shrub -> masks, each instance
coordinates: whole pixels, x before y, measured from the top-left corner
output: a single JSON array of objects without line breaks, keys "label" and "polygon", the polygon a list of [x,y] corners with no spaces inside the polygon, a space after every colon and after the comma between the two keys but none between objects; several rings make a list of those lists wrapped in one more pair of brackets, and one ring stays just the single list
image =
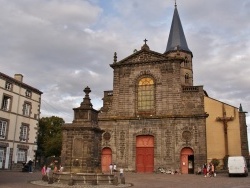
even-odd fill
[{"label": "shrub", "polygon": [[220,162],[218,159],[214,158],[211,160],[212,165],[213,164],[216,170],[217,165],[218,166]]}]

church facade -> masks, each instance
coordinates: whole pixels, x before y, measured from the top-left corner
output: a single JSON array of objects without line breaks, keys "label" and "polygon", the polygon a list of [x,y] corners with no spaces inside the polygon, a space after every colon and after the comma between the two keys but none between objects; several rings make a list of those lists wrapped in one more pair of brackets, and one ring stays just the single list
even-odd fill
[{"label": "church facade", "polygon": [[[101,135],[100,144],[97,144],[100,149],[100,165],[102,172],[109,172],[109,164],[116,164],[118,168],[123,168],[128,171],[143,172],[152,172],[156,170],[160,167],[179,171],[185,174],[190,173],[194,173],[198,166],[215,158],[219,159],[222,165],[224,156],[233,155],[248,155],[248,149],[245,114],[242,109],[239,113],[238,108],[231,106],[217,100],[210,98],[204,90],[202,86],[193,86],[193,55],[187,44],[176,5],[175,7],[173,18],[166,50],[163,54],[150,50],[146,38],[140,50],[136,51],[124,59],[117,62],[117,53],[114,54],[114,62],[110,65],[113,70],[113,90],[104,91],[103,106],[95,117],[95,121],[88,119],[85,121],[92,122],[98,128]],[[66,151],[74,146],[74,139],[77,138],[79,143],[80,134],[74,128],[75,133],[69,131],[71,126],[80,127],[87,122],[75,126],[77,121],[76,112],[74,122],[65,126],[63,131],[64,137],[62,155],[65,158],[61,161],[66,161],[73,155]],[[83,159],[78,165],[84,165]],[[81,161],[84,157],[80,158],[76,159]],[[84,143],[79,145],[84,148]]]}]

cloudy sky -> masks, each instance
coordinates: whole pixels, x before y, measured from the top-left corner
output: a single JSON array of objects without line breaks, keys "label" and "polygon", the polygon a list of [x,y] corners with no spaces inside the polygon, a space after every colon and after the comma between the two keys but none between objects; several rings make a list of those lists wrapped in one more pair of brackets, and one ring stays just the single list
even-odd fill
[{"label": "cloudy sky", "polygon": [[[134,49],[140,49],[143,44],[143,40],[147,38],[150,49],[161,53],[165,51],[174,9],[174,0],[20,0],[0,0],[0,71],[12,77],[16,72],[24,75],[24,82],[42,91],[42,116],[50,116],[55,115],[61,117],[67,122],[71,122],[73,118],[73,108],[78,107],[84,96],[83,90],[87,85],[92,89],[90,96],[95,109],[99,109],[102,105],[103,90],[112,90],[113,73],[109,64],[112,64],[114,52],[118,53],[118,61],[131,54]],[[193,52],[194,80],[194,85],[203,85],[209,96],[238,107],[241,103],[244,111],[250,111],[250,0],[177,0],[177,6],[189,48]],[[250,125],[250,116],[248,115],[246,124]]]}]

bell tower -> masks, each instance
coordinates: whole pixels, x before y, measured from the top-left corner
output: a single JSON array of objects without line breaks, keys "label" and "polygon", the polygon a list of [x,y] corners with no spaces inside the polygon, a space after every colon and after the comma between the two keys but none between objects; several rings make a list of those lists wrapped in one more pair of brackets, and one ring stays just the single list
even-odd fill
[{"label": "bell tower", "polygon": [[189,48],[188,47],[185,36],[182,26],[180,18],[178,12],[176,3],[175,2],[175,7],[172,22],[170,31],[167,45],[166,50],[164,54],[173,57],[177,56],[181,56],[183,58],[183,62],[181,64],[181,84],[185,86],[193,86],[193,76],[192,59],[193,55]]}]

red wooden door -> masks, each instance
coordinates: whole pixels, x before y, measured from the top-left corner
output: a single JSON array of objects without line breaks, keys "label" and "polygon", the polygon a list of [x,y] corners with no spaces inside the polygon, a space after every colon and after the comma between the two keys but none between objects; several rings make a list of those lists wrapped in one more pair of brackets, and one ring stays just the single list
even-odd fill
[{"label": "red wooden door", "polygon": [[110,171],[109,166],[112,162],[112,152],[110,148],[104,148],[102,151],[101,162],[102,168],[102,172],[104,173],[108,173]]},{"label": "red wooden door", "polygon": [[138,136],[136,139],[136,171],[139,172],[153,172],[154,170],[154,140],[153,136]]},{"label": "red wooden door", "polygon": [[184,174],[188,174],[188,156],[185,154],[181,154],[181,164],[182,162],[181,167],[181,173]]},{"label": "red wooden door", "polygon": [[189,163],[190,161],[188,159],[190,155],[193,155],[193,150],[190,148],[183,148],[181,151],[181,157],[180,155],[181,159],[181,165],[180,163],[181,167],[181,173],[186,174],[188,174],[189,168]]}]

